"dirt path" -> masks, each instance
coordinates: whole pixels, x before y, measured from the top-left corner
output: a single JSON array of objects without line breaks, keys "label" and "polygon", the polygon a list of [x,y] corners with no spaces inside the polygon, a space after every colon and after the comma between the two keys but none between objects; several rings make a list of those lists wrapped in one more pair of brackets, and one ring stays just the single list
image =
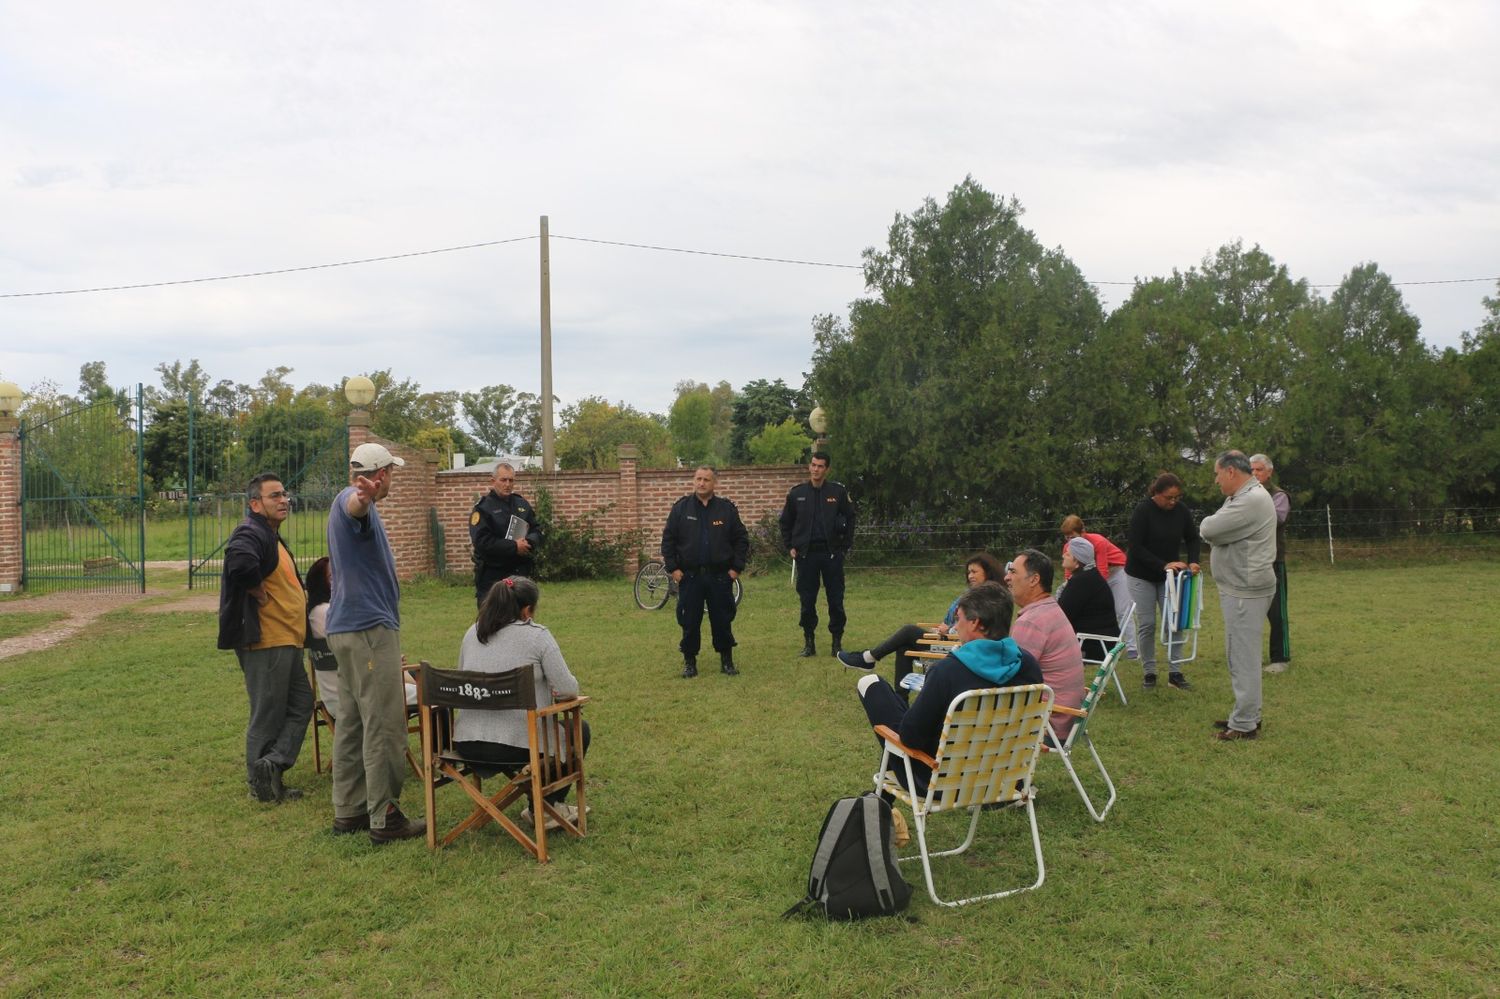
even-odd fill
[{"label": "dirt path", "polygon": [[27,653],[51,648],[67,640],[104,614],[140,601],[170,599],[141,608],[145,613],[215,611],[218,605],[218,593],[213,591],[189,591],[181,589],[149,589],[144,593],[81,594],[70,592],[59,592],[28,599],[7,600],[0,603],[0,614],[63,612],[67,617],[36,630],[0,642],[0,660]]}]

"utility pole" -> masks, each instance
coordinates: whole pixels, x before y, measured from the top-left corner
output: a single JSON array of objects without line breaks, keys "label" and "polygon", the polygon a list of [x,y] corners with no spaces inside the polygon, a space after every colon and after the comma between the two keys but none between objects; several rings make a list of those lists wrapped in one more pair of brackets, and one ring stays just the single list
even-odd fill
[{"label": "utility pole", "polygon": [[544,472],[551,473],[555,468],[552,373],[551,338],[549,219],[544,214],[540,219],[540,312],[541,388],[541,430]]}]

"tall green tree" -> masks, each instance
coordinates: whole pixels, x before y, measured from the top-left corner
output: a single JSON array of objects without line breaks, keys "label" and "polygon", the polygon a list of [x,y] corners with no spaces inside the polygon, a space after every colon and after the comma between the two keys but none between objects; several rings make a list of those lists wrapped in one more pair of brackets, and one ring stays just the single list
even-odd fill
[{"label": "tall green tree", "polygon": [[1497,283],[1497,295],[1484,297],[1485,318],[1477,328],[1463,335],[1461,353],[1450,351],[1444,357],[1445,379],[1450,387],[1456,432],[1456,453],[1452,468],[1454,498],[1467,503],[1492,503],[1500,486],[1500,283]]},{"label": "tall green tree", "polygon": [[1346,508],[1395,508],[1439,503],[1445,498],[1452,429],[1439,392],[1440,370],[1435,357],[1420,340],[1418,319],[1408,310],[1396,285],[1372,262],[1353,268],[1319,312],[1317,320],[1303,329],[1298,364],[1290,379],[1285,411],[1287,426],[1286,460],[1277,459],[1287,481],[1305,484],[1303,501]]},{"label": "tall green tree", "polygon": [[[1046,249],[1020,222],[1020,203],[996,197],[968,177],[940,204],[930,198],[912,215],[898,215],[890,228],[888,249],[865,251],[865,280],[874,295],[854,302],[847,325],[829,316],[816,320],[812,386],[830,421],[830,446],[866,505],[878,514],[891,515],[910,509],[970,519],[1037,513],[1079,503],[1091,491],[1085,474],[1097,455],[1091,399],[1104,382],[1105,369],[1092,345],[1104,319],[1097,295],[1063,251]],[[900,474],[918,466],[923,474]]]},{"label": "tall green tree", "polygon": [[670,410],[668,423],[677,459],[686,465],[717,464],[723,459],[714,452],[713,401],[708,388],[704,387],[690,387],[678,395]]},{"label": "tall green tree", "polygon": [[778,426],[790,417],[805,428],[808,415],[813,407],[810,395],[804,388],[795,390],[786,385],[783,379],[778,378],[773,383],[762,378],[749,382],[735,395],[731,408],[731,428],[729,448],[729,461],[738,464],[749,463],[752,459],[748,444],[749,439],[761,433],[767,426]]},{"label": "tall green tree", "polygon": [[588,397],[563,409],[561,416],[561,428],[556,439],[556,456],[562,469],[605,469],[618,467],[618,449],[621,444],[630,443],[638,446],[641,467],[672,467],[676,464],[670,434],[662,418],[643,413],[624,403],[614,405],[600,397]]},{"label": "tall green tree", "polygon": [[752,437],[748,443],[753,463],[761,465],[799,464],[806,459],[811,449],[813,441],[794,418],[789,417],[780,424],[766,426],[761,433]]}]

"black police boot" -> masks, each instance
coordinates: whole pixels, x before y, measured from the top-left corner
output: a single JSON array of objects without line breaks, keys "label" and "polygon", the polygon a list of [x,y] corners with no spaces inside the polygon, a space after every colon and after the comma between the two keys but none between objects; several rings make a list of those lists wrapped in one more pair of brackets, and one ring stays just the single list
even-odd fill
[{"label": "black police boot", "polygon": [[684,666],[681,674],[682,678],[693,678],[697,676],[696,659],[694,656],[684,656]]},{"label": "black police boot", "polygon": [[842,650],[842,632],[835,632],[831,634],[832,646],[831,654],[836,658]]},{"label": "black police boot", "polygon": [[808,631],[803,634],[805,634],[805,643],[803,649],[798,653],[798,657],[805,658],[810,658],[816,656],[814,632]]},{"label": "black police boot", "polygon": [[738,675],[738,671],[735,666],[733,660],[732,652],[726,651],[720,653],[721,663],[721,671],[728,676],[734,676]]}]

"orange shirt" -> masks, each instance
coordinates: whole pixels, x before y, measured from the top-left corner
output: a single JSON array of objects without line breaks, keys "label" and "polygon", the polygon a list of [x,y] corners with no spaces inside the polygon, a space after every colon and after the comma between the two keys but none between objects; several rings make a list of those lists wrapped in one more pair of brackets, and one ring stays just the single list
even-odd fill
[{"label": "orange shirt", "polygon": [[304,645],[306,625],[306,594],[297,578],[293,561],[287,549],[278,543],[279,562],[277,568],[261,583],[269,600],[259,607],[259,619],[261,627],[261,641],[250,646],[254,650],[288,646],[300,648]]}]

